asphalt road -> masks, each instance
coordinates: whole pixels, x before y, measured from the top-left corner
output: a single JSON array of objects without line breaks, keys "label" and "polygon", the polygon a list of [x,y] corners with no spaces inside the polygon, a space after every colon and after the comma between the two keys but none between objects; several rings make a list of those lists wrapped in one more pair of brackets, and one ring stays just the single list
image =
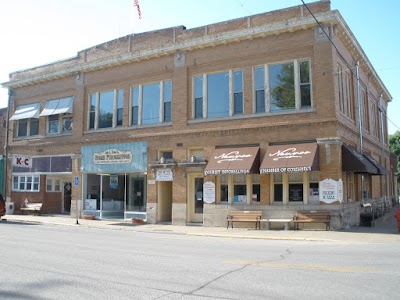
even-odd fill
[{"label": "asphalt road", "polygon": [[336,242],[282,241],[230,238],[191,236],[164,231],[140,232],[9,222],[0,224],[0,299],[211,299],[398,299],[398,288],[400,277],[399,241],[390,241],[379,243],[360,242],[356,243]]}]

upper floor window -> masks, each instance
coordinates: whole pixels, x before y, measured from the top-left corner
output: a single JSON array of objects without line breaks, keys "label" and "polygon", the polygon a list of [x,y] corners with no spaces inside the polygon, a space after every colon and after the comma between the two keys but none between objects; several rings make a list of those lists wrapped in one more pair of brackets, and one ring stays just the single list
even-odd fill
[{"label": "upper floor window", "polygon": [[14,120],[18,121],[16,135],[18,137],[26,137],[35,136],[39,134],[39,103],[34,103],[30,104],[24,105],[17,107],[13,115],[10,119],[10,121]]},{"label": "upper floor window", "polygon": [[370,124],[370,131],[373,136],[378,137],[378,125],[377,112],[378,114],[377,107],[377,103],[375,98],[371,97],[371,100],[369,104],[369,108]]},{"label": "upper floor window", "polygon": [[172,116],[172,81],[162,81],[156,83],[134,86],[131,89],[131,125],[147,125],[171,122]]},{"label": "upper floor window", "polygon": [[341,112],[345,115],[354,120],[354,112],[353,101],[350,77],[348,73],[342,70],[342,67],[339,65],[337,69],[338,90],[339,100],[339,107]]},{"label": "upper floor window", "polygon": [[73,108],[73,97],[67,97],[65,98],[49,100],[46,103],[45,107],[39,116],[47,116],[47,134],[56,134],[72,132],[73,116],[72,118]]},{"label": "upper floor window", "polygon": [[310,65],[309,61],[303,60],[296,60],[291,62],[261,66],[254,68],[254,107],[253,112],[258,113],[280,111],[290,109],[301,109],[311,107],[311,92]]},{"label": "upper floor window", "polygon": [[89,129],[94,129],[111,128],[123,125],[122,124],[123,116],[124,91],[121,89],[117,90],[111,90],[103,92],[95,93],[90,94],[89,99]]},{"label": "upper floor window", "polygon": [[364,89],[361,89],[361,93],[362,109],[362,126],[367,132],[369,129],[369,120],[368,115],[369,117],[368,110],[369,110],[368,103],[368,99],[367,94]]},{"label": "upper floor window", "polygon": [[243,114],[243,75],[242,70],[230,70],[223,72],[203,75],[194,77],[193,86],[194,84],[193,92],[193,118],[197,119],[206,118],[212,118],[225,117],[234,115]]}]

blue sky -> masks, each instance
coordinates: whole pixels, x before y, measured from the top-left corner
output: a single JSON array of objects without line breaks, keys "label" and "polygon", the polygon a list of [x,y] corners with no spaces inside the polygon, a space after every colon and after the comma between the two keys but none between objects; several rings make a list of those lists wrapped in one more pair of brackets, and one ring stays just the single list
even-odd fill
[{"label": "blue sky", "polygon": [[[142,16],[140,20],[133,6],[133,0],[11,0],[0,0],[0,82],[8,82],[8,73],[75,56],[78,51],[125,35],[181,25],[192,28],[208,24],[302,4],[301,0],[139,0]],[[400,61],[398,57],[400,50],[400,42],[397,23],[400,6],[400,0],[375,1],[371,0],[331,0],[331,7],[340,11],[342,15],[392,96],[393,100],[389,105],[388,118],[389,134],[393,134],[396,130],[400,130],[400,93],[398,81],[400,77]],[[7,106],[7,90],[3,88],[0,91],[0,107]],[[304,1],[308,3],[315,1]]]}]

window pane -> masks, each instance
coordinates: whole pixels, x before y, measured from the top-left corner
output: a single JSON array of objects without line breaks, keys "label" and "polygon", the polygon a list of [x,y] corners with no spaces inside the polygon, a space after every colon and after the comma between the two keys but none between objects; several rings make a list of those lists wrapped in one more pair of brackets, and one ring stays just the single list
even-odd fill
[{"label": "window pane", "polygon": [[272,65],[269,67],[270,81],[270,111],[277,111],[287,109],[295,109],[295,99],[294,76],[294,67],[293,63],[288,63],[286,64],[282,64]]},{"label": "window pane", "polygon": [[34,136],[39,134],[39,119],[30,119],[30,136]]},{"label": "window pane", "polygon": [[65,117],[67,118],[63,118],[63,126],[62,131],[65,132],[71,132],[72,130],[73,122],[73,118],[71,117]]},{"label": "window pane", "polygon": [[18,188],[18,176],[13,176],[13,190],[17,190]]},{"label": "window pane", "polygon": [[124,96],[124,92],[121,88],[120,90],[118,90],[117,108],[117,119],[116,124],[117,126],[121,126],[123,121],[123,114]]},{"label": "window pane", "polygon": [[256,113],[260,113],[265,112],[265,95],[264,90],[258,90],[260,91],[256,91]]},{"label": "window pane", "polygon": [[132,87],[131,96],[132,97],[131,102],[132,107],[131,110],[131,125],[138,125],[138,121],[139,103],[139,87],[135,86],[136,87]]},{"label": "window pane", "polygon": [[50,115],[52,116],[48,116],[48,133],[51,134],[55,134],[59,132],[59,116],[57,115]]},{"label": "window pane", "polygon": [[303,200],[303,184],[289,184],[289,201],[298,202],[302,202]]},{"label": "window pane", "polygon": [[20,177],[19,186],[19,190],[25,190],[25,176],[21,176],[23,177]]},{"label": "window pane", "polygon": [[167,102],[165,103],[164,104],[164,120],[162,121],[167,122],[171,122],[171,102]]},{"label": "window pane", "polygon": [[96,102],[96,94],[91,94],[90,97],[90,108],[89,125],[89,129],[94,129],[95,127],[95,120]]},{"label": "window pane", "polygon": [[256,97],[255,101],[256,109],[255,108],[256,113],[260,113],[265,112],[265,74],[264,67],[258,67],[254,69],[254,79],[255,97]]},{"label": "window pane", "polygon": [[160,122],[160,84],[155,82],[154,84],[144,85],[143,88],[143,97],[142,118],[142,124],[156,124]]},{"label": "window pane", "polygon": [[197,77],[195,77],[194,84],[194,95],[195,99],[194,103],[195,107],[194,106],[195,111],[194,115],[196,119],[198,118],[202,118],[203,116],[203,77],[199,76]]},{"label": "window pane", "polygon": [[300,83],[310,83],[309,74],[309,62],[307,61],[302,61],[304,62],[300,62]]},{"label": "window pane", "polygon": [[46,179],[46,191],[52,191],[52,179]]},{"label": "window pane", "polygon": [[283,200],[283,185],[281,184],[274,184],[274,202],[282,202]]},{"label": "window pane", "polygon": [[208,118],[229,116],[229,76],[228,72],[222,72],[224,73],[211,74],[207,76],[207,89],[208,87],[207,96],[207,102]]},{"label": "window pane", "polygon": [[237,92],[239,93],[234,93],[234,113],[235,115],[239,114],[243,114],[243,93],[241,92]]},{"label": "window pane", "polygon": [[226,184],[221,184],[220,187],[220,201],[223,202],[227,202],[228,200],[228,185]]},{"label": "window pane", "polygon": [[310,90],[310,86],[309,84],[307,85],[302,85],[300,86],[301,96],[301,106],[302,108],[307,107],[311,107],[311,97]]},{"label": "window pane", "polygon": [[114,91],[108,91],[99,94],[99,111],[98,124],[98,128],[108,128],[112,127],[112,123],[114,111]]},{"label": "window pane", "polygon": [[164,108],[163,106],[164,112],[164,117],[163,121],[166,122],[171,122],[171,111],[172,93],[172,82],[168,81],[167,81],[165,82],[164,83]]},{"label": "window pane", "polygon": [[24,120],[19,120],[18,123],[18,135],[16,136],[21,137],[26,137],[27,135],[27,119],[22,119]]},{"label": "window pane", "polygon": [[195,98],[195,116],[196,120],[198,118],[202,118],[203,116],[203,98]]},{"label": "window pane", "polygon": [[32,190],[32,177],[28,176],[30,177],[27,177],[26,190],[28,190],[28,191]]}]

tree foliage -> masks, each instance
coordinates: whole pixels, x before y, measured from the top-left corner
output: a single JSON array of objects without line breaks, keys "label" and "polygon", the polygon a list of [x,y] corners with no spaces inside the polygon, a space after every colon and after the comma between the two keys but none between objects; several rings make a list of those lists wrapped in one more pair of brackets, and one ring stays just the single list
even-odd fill
[{"label": "tree foliage", "polygon": [[[392,135],[389,136],[389,146],[390,152],[396,155],[397,157],[397,170],[400,171],[400,131],[396,131],[396,133]],[[398,176],[398,181],[400,185],[400,176]]]}]

